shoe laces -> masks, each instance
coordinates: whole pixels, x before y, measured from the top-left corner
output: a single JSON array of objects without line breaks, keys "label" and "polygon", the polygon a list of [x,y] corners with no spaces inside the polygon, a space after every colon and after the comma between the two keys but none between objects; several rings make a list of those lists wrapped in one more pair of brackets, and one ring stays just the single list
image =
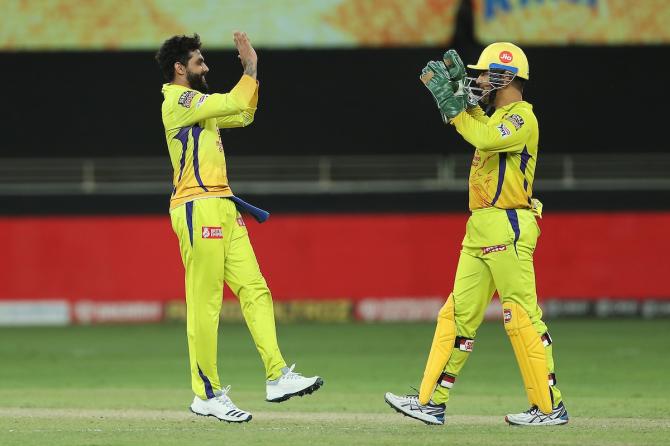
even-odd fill
[{"label": "shoe laces", "polygon": [[536,415],[538,411],[538,407],[534,405],[526,411],[524,412],[527,414],[532,415]]},{"label": "shoe laces", "polygon": [[408,394],[404,396],[412,403],[416,404],[419,408],[433,406],[438,406],[437,404],[432,401],[432,399],[425,405],[421,404],[419,401],[419,392],[415,387],[411,386],[409,387],[417,393],[413,394]]},{"label": "shoe laces", "polygon": [[229,385],[219,391],[222,392],[213,399],[220,404],[227,408],[235,410],[239,410],[232,401],[227,395],[230,390],[231,386]]},{"label": "shoe laces", "polygon": [[300,379],[302,378],[302,374],[293,371],[295,367],[295,364],[292,364],[288,369],[286,373],[281,378],[289,380],[293,379]]}]

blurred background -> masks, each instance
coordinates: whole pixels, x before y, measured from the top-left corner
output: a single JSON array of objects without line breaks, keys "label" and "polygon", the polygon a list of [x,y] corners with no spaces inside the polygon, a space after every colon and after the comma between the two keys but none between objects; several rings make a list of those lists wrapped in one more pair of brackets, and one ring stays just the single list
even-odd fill
[{"label": "blurred background", "polygon": [[[227,92],[242,74],[231,37],[234,30],[246,30],[259,54],[260,105],[252,127],[222,131],[231,185],[236,195],[273,213],[263,226],[246,219],[255,249],[274,296],[278,321],[431,321],[451,289],[467,215],[467,177],[472,150],[453,129],[443,126],[432,99],[417,78],[423,65],[453,46],[467,63],[474,63],[483,47],[493,41],[514,41],[526,51],[532,74],[525,93],[540,121],[540,150],[534,194],[545,203],[542,233],[535,258],[539,299],[548,317],[589,316],[669,317],[670,311],[669,261],[670,243],[670,157],[667,144],[665,65],[670,56],[670,3],[664,0],[252,0],[242,1],[178,0],[3,0],[0,33],[2,92],[2,145],[0,169],[0,325],[52,325],[179,320],[184,318],[183,269],[167,212],[172,176],[160,115],[162,78],[153,58],[162,41],[175,34],[198,32],[202,36],[211,91]],[[239,305],[227,290],[223,318],[241,320]],[[499,317],[495,301],[488,317]]]}]

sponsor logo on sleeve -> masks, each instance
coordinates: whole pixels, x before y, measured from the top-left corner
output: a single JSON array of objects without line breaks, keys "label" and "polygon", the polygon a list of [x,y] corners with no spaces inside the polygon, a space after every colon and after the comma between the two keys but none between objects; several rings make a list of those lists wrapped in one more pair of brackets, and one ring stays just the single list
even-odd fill
[{"label": "sponsor logo on sleeve", "polygon": [[199,108],[205,101],[209,95],[207,94],[203,94],[198,100],[196,104],[196,108]]},{"label": "sponsor logo on sleeve", "polygon": [[504,322],[505,324],[511,322],[512,318],[512,314],[510,309],[504,309],[503,312],[503,316]]},{"label": "sponsor logo on sleeve", "polygon": [[237,217],[237,222],[240,227],[245,227],[246,225],[243,218],[241,217]]},{"label": "sponsor logo on sleeve", "polygon": [[516,114],[512,114],[508,116],[507,115],[506,120],[510,121],[515,128],[517,130],[518,130],[524,125],[524,121],[523,119],[520,115]]},{"label": "sponsor logo on sleeve", "polygon": [[207,227],[203,226],[202,229],[202,238],[205,239],[221,239],[223,238],[222,229],[221,227]]},{"label": "sponsor logo on sleeve", "polygon": [[483,254],[487,254],[495,252],[505,251],[506,249],[506,245],[498,245],[494,246],[486,247],[482,248]]},{"label": "sponsor logo on sleeve", "polygon": [[502,137],[503,139],[511,134],[511,132],[505,125],[501,123],[502,124],[497,125],[496,128],[500,133]]},{"label": "sponsor logo on sleeve", "polygon": [[186,91],[181,94],[178,100],[178,104],[181,105],[186,108],[190,108],[191,107],[193,98],[196,96],[197,92],[192,90],[188,90],[190,91]]}]

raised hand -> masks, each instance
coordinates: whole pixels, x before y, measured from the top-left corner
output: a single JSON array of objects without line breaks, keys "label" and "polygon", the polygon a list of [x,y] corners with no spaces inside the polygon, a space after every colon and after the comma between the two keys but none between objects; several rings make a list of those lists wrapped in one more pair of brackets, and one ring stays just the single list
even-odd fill
[{"label": "raised hand", "polygon": [[455,81],[463,80],[466,76],[466,72],[465,67],[461,59],[456,50],[450,49],[444,53],[443,57],[443,61],[448,73],[450,80]]},{"label": "raised hand", "polygon": [[257,71],[257,55],[247,35],[244,32],[234,31],[234,41],[239,54],[238,56],[240,59],[244,69],[244,73],[256,79]]},{"label": "raised hand", "polygon": [[445,122],[456,116],[465,109],[465,100],[466,96],[458,84],[451,81],[446,67],[444,63],[435,61],[430,61],[423,69],[420,78],[423,83],[433,96]]},{"label": "raised hand", "polygon": [[450,49],[443,54],[443,61],[447,70],[448,75],[451,81],[452,88],[457,96],[463,94],[466,96],[467,108],[477,107],[478,103],[477,98],[472,93],[468,87],[466,81],[467,72],[464,65],[456,50]]}]

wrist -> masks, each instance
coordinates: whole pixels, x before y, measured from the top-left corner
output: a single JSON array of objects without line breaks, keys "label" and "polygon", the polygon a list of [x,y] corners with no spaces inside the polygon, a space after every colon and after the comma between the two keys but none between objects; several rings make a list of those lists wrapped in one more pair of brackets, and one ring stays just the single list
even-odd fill
[{"label": "wrist", "polygon": [[257,73],[257,66],[256,62],[246,61],[247,62],[243,62],[244,72],[244,74],[248,75],[254,78],[255,80]]}]

